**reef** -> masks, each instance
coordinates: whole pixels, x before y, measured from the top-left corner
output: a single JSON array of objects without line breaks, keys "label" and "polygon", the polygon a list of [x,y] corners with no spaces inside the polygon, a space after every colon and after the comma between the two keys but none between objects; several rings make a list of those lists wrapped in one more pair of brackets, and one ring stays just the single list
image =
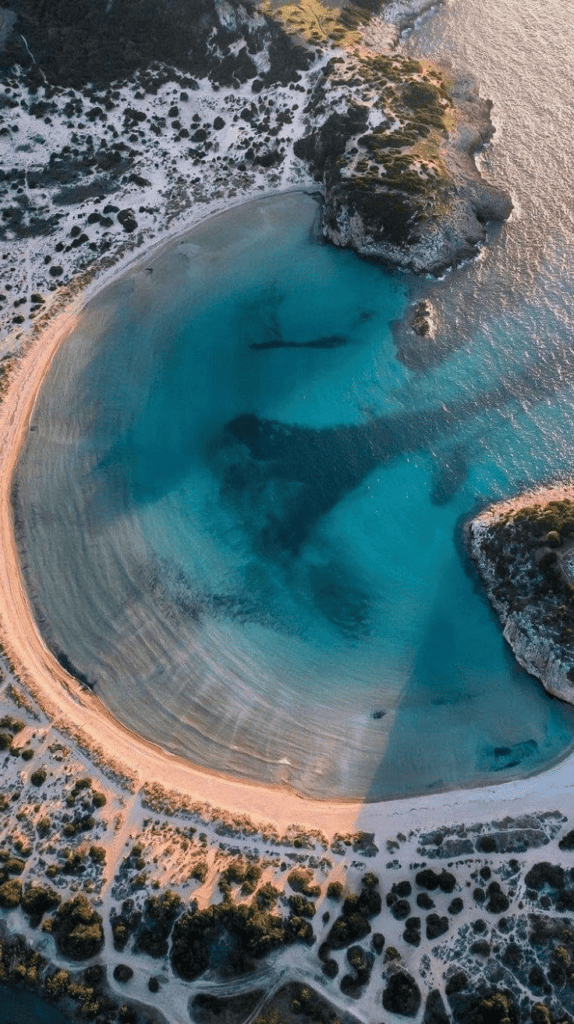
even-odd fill
[{"label": "reef", "polygon": [[574,541],[574,502],[567,488],[558,486],[526,494],[490,508],[470,521],[465,528],[466,543],[491,603],[501,620],[505,637],[521,666],[541,681],[548,692],[570,703],[574,703],[574,574],[572,568]]}]

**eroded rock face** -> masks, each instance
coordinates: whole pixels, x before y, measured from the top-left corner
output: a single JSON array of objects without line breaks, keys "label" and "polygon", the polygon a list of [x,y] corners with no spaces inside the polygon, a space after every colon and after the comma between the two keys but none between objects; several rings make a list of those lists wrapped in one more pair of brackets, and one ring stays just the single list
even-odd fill
[{"label": "eroded rock face", "polygon": [[[513,207],[507,192],[482,180],[473,156],[491,137],[493,130],[490,116],[491,104],[480,98],[472,81],[452,80],[437,68],[431,78],[415,60],[383,53],[375,57],[332,61],[324,71],[335,89],[348,83],[354,100],[345,110],[333,113],[295,144],[295,154],[306,160],[326,191],[321,225],[325,238],[333,244],[405,269],[437,274],[475,254],[477,246],[485,239],[485,222],[505,220]],[[324,108],[325,83],[319,80],[309,105],[311,114]],[[356,82],[362,82],[363,92],[357,93]],[[363,104],[357,100],[359,95],[370,102]]]},{"label": "eroded rock face", "polygon": [[574,703],[574,594],[570,566],[570,552],[574,537],[574,503],[569,490],[559,487],[521,496],[491,508],[467,524],[465,534],[468,551],[475,563],[490,601],[501,619],[505,638],[511,647],[519,664],[542,682],[548,692],[570,703]]}]

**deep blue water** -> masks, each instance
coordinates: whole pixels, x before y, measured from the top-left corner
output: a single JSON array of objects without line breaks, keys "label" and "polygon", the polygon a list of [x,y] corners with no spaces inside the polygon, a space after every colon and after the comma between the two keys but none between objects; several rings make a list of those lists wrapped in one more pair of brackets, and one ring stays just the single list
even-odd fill
[{"label": "deep blue water", "polygon": [[70,1018],[63,1015],[58,1008],[50,1005],[31,993],[20,990],[14,990],[2,985],[0,989],[0,1024],[69,1024]]},{"label": "deep blue water", "polygon": [[[460,545],[460,523],[474,508],[570,465],[570,443],[559,443],[567,394],[561,377],[538,357],[543,346],[555,354],[555,337],[545,337],[535,352],[508,332],[510,312],[494,308],[487,326],[426,365],[409,367],[399,360],[389,324],[403,313],[413,281],[316,242],[312,229],[317,204],[309,196],[293,195],[249,204],[201,227],[90,304],[81,325],[61,348],[39,398],[18,475],[28,578],[41,623],[50,641],[120,719],[167,747],[211,768],[253,778],[288,782],[304,793],[372,798],[513,777],[551,763],[573,742],[574,710],[548,696],[516,666]],[[475,267],[456,275],[467,287]],[[442,338],[458,338],[456,322]]]}]

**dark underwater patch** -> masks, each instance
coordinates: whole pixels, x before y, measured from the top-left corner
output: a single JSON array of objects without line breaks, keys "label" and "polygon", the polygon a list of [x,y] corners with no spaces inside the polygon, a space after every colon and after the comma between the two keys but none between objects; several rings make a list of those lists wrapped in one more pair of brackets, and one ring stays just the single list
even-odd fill
[{"label": "dark underwater patch", "polygon": [[465,481],[468,474],[469,464],[467,453],[464,448],[455,445],[449,452],[445,453],[441,460],[437,461],[433,483],[430,495],[430,500],[433,505],[440,506],[448,504],[456,495]]},{"label": "dark underwater patch", "polygon": [[527,763],[531,757],[535,755],[539,746],[537,740],[531,739],[509,746],[488,747],[483,750],[479,759],[480,767],[484,770],[494,773],[511,769]]},{"label": "dark underwater patch", "polygon": [[467,400],[417,412],[374,417],[361,424],[341,425],[317,429],[260,418],[252,413],[241,414],[226,424],[215,443],[212,455],[223,459],[224,469],[214,467],[222,482],[222,498],[233,500],[245,515],[251,504],[257,522],[266,517],[265,525],[257,528],[256,549],[270,557],[285,554],[296,555],[308,540],[320,520],[361,484],[374,469],[383,467],[405,453],[425,449],[437,439],[442,439],[461,423],[493,407],[503,407],[513,396],[507,385],[502,385]]},{"label": "dark underwater patch", "polygon": [[360,584],[352,581],[351,575],[335,562],[324,566],[311,566],[308,573],[310,586],[317,611],[334,626],[337,630],[350,639],[368,634],[369,626],[370,597]]},{"label": "dark underwater patch", "polygon": [[264,342],[251,343],[250,348],[254,350],[268,350],[285,348],[298,349],[331,349],[345,346],[350,343],[350,339],[344,335],[336,334],[324,336],[304,342],[277,340],[272,340]]},{"label": "dark underwater patch", "polygon": [[95,680],[90,680],[88,676],[76,667],[76,666],[64,651],[52,644],[50,645],[52,652],[61,666],[67,673],[93,692],[96,684]]}]

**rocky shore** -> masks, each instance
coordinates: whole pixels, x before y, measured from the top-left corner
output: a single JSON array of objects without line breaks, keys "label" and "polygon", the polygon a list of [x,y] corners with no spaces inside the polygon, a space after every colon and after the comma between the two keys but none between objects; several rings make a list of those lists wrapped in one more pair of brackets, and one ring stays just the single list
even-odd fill
[{"label": "rocky shore", "polygon": [[468,523],[465,531],[468,550],[476,566],[489,598],[503,625],[504,635],[520,665],[541,681],[548,692],[570,703],[574,703],[574,575],[572,564],[574,541],[574,501],[570,487],[557,486],[528,493],[491,507]]},{"label": "rocky shore", "polygon": [[472,83],[456,81],[448,71],[404,56],[395,47],[399,29],[426,6],[420,0],[387,9],[398,25],[358,4],[335,13],[325,6],[282,8],[160,2],[149,9],[129,0],[75,4],[73,17],[66,4],[56,11],[35,0],[26,0],[4,20],[0,101],[0,144],[2,148],[0,242],[4,244],[0,298],[0,330],[16,344],[30,325],[42,329],[67,285],[77,286],[168,231],[175,233],[211,211],[261,192],[319,186],[325,197],[322,225],[326,240],[407,270],[437,273],[474,254],[485,236],[484,222],[507,218],[511,208],[508,195],[482,181],[473,156],[492,136],[488,102],[479,98]]},{"label": "rocky shore", "polygon": [[[492,138],[491,104],[479,97],[473,82],[452,78],[448,70],[396,55],[367,54],[344,60],[336,58],[327,67],[330,96],[337,84],[360,81],[362,93],[345,111],[332,114],[310,134],[295,142],[295,154],[307,160],[315,178],[323,184],[325,200],[322,218],[323,236],[333,244],[412,272],[439,274],[474,255],[486,236],[485,223],[506,220],[513,206],[506,192],[482,180],[473,157]],[[310,111],[322,110],[326,87],[320,81],[310,97]]]}]

